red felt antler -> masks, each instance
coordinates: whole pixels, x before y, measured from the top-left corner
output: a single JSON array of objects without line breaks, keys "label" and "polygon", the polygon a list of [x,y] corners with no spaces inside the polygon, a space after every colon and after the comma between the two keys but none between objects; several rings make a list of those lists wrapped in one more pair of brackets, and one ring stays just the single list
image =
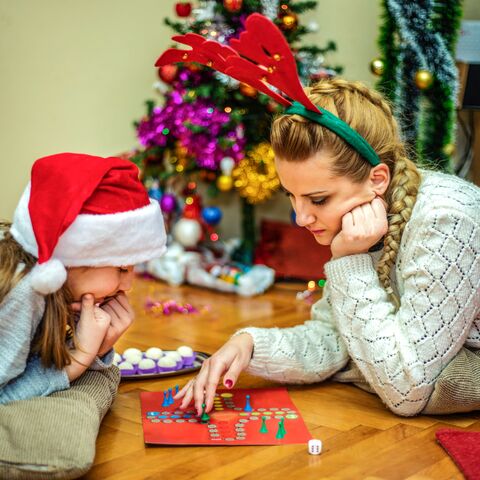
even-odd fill
[{"label": "red felt antler", "polygon": [[154,65],[159,66],[173,63],[190,61],[199,63],[210,67],[248,84],[269,96],[279,103],[288,106],[293,103],[269,87],[274,87],[292,99],[302,104],[308,109],[318,113],[318,109],[308,98],[303,89],[298,76],[295,60],[287,42],[279,29],[267,18],[255,12],[246,19],[245,28],[238,39],[232,39],[229,46],[223,45],[215,41],[207,40],[198,34],[190,33],[184,35],[171,37],[176,41],[192,47],[192,50],[167,49],[160,57]]}]

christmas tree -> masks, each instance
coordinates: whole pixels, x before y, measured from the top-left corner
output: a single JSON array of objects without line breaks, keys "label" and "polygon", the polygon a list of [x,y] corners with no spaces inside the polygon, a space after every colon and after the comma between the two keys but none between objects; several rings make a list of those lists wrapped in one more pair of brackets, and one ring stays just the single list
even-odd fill
[{"label": "christmas tree", "polygon": [[412,152],[416,154],[419,163],[445,171],[452,171],[451,158],[454,151],[455,108],[458,88],[457,71],[454,58],[455,47],[462,13],[460,0],[407,0],[383,0],[383,24],[380,31],[379,44],[381,51],[381,57],[372,61],[371,66],[372,71],[381,77],[377,87],[393,102],[402,129],[403,135]]},{"label": "christmas tree", "polygon": [[[170,216],[172,230],[181,209],[183,216],[192,219],[202,217],[202,222],[210,226],[209,239],[215,242],[219,236],[211,229],[220,221],[221,213],[215,206],[203,210],[196,189],[198,181],[208,183],[208,195],[213,199],[221,192],[239,193],[242,204],[242,247],[237,253],[236,259],[247,264],[252,262],[255,243],[254,205],[269,199],[279,185],[273,162],[273,153],[268,142],[270,123],[274,114],[283,109],[274,101],[250,86],[194,62],[161,66],[158,70],[160,81],[156,85],[157,90],[163,97],[163,104],[159,106],[153,101],[147,101],[147,115],[135,124],[141,148],[136,151],[132,158],[139,166],[150,195],[160,200],[164,212]],[[299,15],[315,8],[317,1],[233,0],[202,0],[195,9],[190,2],[178,2],[175,6],[179,20],[164,20],[178,34],[192,32],[227,45],[230,39],[237,38],[243,30],[245,21],[249,14],[258,12],[273,20],[283,33],[295,54],[299,73],[303,84],[308,85],[314,80],[334,76],[341,69],[327,67],[323,56],[337,47],[331,41],[324,47],[300,45],[300,40],[306,33],[316,31],[318,25],[312,21],[306,26],[300,25]]]}]

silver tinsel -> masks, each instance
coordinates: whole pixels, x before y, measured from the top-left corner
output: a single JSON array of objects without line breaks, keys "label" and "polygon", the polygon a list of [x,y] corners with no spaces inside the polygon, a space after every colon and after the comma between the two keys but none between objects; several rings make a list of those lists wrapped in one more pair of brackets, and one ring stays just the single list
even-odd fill
[{"label": "silver tinsel", "polygon": [[451,99],[455,104],[458,88],[457,73],[454,59],[440,34],[432,32],[429,26],[433,12],[434,0],[425,0],[418,2],[399,0],[387,0],[387,7],[397,26],[399,34],[399,66],[396,71],[395,109],[400,118],[405,117],[405,111],[409,114],[403,123],[403,132],[406,140],[412,143],[417,136],[419,128],[420,93],[414,88],[408,88],[414,80],[411,78],[412,70],[426,69],[441,82],[451,85]]},{"label": "silver tinsel", "polygon": [[278,13],[279,0],[261,0],[262,8],[262,14],[271,20],[277,19]]}]

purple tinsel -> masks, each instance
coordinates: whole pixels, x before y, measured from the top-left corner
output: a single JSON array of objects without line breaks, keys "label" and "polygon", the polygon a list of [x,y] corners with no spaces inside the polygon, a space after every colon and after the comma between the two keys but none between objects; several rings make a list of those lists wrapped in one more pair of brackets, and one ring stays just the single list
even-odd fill
[{"label": "purple tinsel", "polygon": [[[243,158],[246,140],[243,136],[243,125],[226,127],[230,122],[230,115],[221,110],[217,109],[213,103],[203,98],[197,98],[192,102],[186,102],[183,97],[187,92],[184,88],[177,84],[176,89],[166,95],[166,101],[164,107],[155,107],[150,117],[142,120],[139,124],[137,132],[140,143],[147,147],[172,145],[172,140],[179,140],[181,144],[195,160],[199,167],[213,170],[217,170],[222,159],[227,156],[231,157],[237,162]],[[220,145],[218,139],[222,137],[230,142],[223,149]],[[196,127],[201,127],[196,133]]]}]

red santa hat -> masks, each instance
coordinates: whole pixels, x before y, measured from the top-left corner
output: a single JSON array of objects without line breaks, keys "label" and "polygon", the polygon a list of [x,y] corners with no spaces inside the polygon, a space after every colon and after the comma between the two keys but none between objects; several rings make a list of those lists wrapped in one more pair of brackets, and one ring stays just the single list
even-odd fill
[{"label": "red santa hat", "polygon": [[62,153],[38,159],[32,167],[31,180],[22,196],[15,212],[11,233],[18,243],[29,253],[38,258],[38,262],[32,271],[32,284],[35,290],[45,295],[57,291],[65,282],[67,275],[65,267],[87,266],[92,267],[133,265],[161,256],[166,248],[166,236],[161,209],[157,201],[150,199],[138,177],[138,168],[130,161],[114,157],[105,158],[83,154]]}]

